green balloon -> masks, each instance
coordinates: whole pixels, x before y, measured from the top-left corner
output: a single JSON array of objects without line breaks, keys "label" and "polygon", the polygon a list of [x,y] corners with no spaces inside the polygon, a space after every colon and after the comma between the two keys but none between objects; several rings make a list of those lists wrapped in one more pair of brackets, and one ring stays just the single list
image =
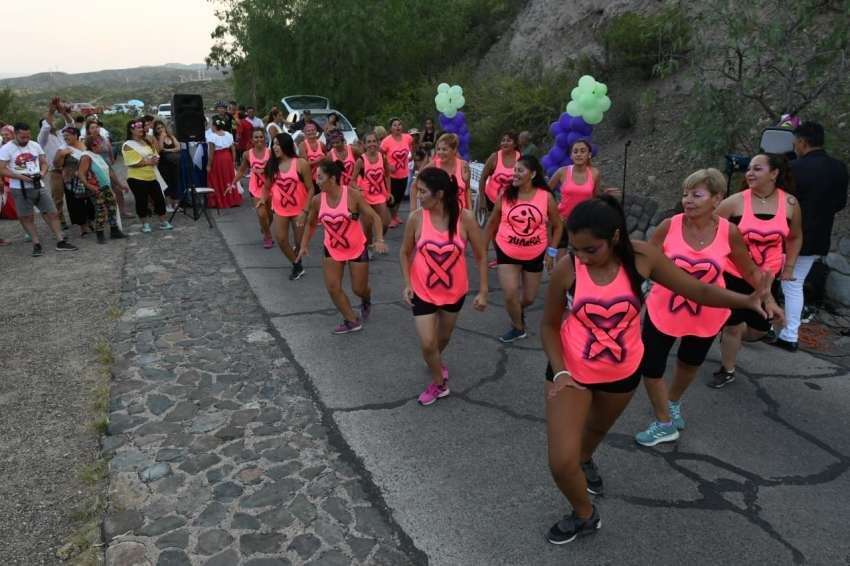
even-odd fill
[{"label": "green balloon", "polygon": [[578,100],[579,96],[581,95],[582,91],[579,87],[576,87],[572,89],[571,94],[571,100]]},{"label": "green balloon", "polygon": [[465,104],[465,99],[463,95],[460,95],[457,99],[453,99],[454,104],[456,109],[458,109],[462,108]]},{"label": "green balloon", "polygon": [[579,80],[578,85],[583,88],[592,90],[596,83],[595,79],[589,75],[583,75]]},{"label": "green balloon", "polygon": [[441,111],[447,118],[452,118],[457,114],[457,110],[453,107],[449,107]]},{"label": "green balloon", "polygon": [[459,85],[455,85],[451,87],[450,86],[449,93],[450,97],[455,99],[463,95],[463,91],[461,87]]},{"label": "green balloon", "polygon": [[450,98],[447,93],[439,93],[435,98],[435,103],[438,109],[441,107],[445,107],[449,104]]},{"label": "green balloon", "polygon": [[596,86],[595,91],[599,96],[603,96],[607,95],[607,87],[608,86],[603,83],[597,83]]},{"label": "green balloon", "polygon": [[602,112],[607,112],[610,108],[612,104],[612,103],[609,97],[602,95],[604,96],[600,99],[599,106]]},{"label": "green balloon", "polygon": [[595,125],[601,122],[604,114],[600,111],[595,109],[585,113],[581,116],[588,124]]},{"label": "green balloon", "polygon": [[448,93],[450,87],[447,83],[443,82],[438,85],[437,90],[438,94]]},{"label": "green balloon", "polygon": [[566,107],[566,112],[572,116],[577,117],[582,114],[580,106],[576,100],[571,100]]},{"label": "green balloon", "polygon": [[596,103],[596,97],[591,93],[587,93],[585,92],[580,95],[577,101],[581,106],[587,109],[591,109],[595,107]]}]

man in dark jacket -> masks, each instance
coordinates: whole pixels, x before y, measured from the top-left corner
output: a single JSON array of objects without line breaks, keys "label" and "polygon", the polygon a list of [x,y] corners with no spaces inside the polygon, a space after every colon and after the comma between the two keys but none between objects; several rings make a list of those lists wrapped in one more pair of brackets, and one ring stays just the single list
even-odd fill
[{"label": "man in dark jacket", "polygon": [[801,251],[793,268],[794,280],[782,281],[782,288],[785,299],[786,326],[781,330],[774,345],[790,351],[796,351],[798,346],[798,331],[804,302],[803,295],[803,285],[815,259],[829,253],[831,235],[835,214],[847,206],[848,172],[844,163],[829,156],[824,149],[824,130],[820,124],[813,122],[804,122],[794,129],[794,149],[797,159],[791,162],[791,167],[796,184],[796,196],[800,204],[802,216],[803,242]]}]

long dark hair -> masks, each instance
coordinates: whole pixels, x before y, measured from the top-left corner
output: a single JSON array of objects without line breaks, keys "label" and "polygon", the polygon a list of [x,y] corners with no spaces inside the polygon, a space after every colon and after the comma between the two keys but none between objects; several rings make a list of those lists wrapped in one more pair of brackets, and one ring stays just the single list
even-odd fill
[{"label": "long dark hair", "polygon": [[[516,163],[522,163],[526,168],[530,170],[532,174],[531,183],[534,188],[549,191],[549,187],[545,180],[545,174],[542,166],[536,157],[532,155],[527,155],[519,158]],[[512,203],[518,199],[519,191],[519,187],[514,186],[512,182],[505,191],[505,195],[508,201]]]},{"label": "long dark hair", "polygon": [[[282,132],[277,134],[274,138],[278,143],[283,154],[290,158],[296,158],[298,157],[292,137],[287,132]],[[270,156],[265,169],[265,174],[268,179],[274,179],[274,178],[278,171],[280,161],[272,149]]]},{"label": "long dark hair", "polygon": [[[575,207],[566,222],[566,227],[569,232],[576,233],[587,229],[594,237],[605,240],[612,245],[614,252],[625,269],[633,291],[639,302],[642,303],[642,285],[645,279],[638,271],[636,266],[634,249],[630,240],[625,216],[622,208],[617,198],[604,194],[598,197],[584,201]],[[616,244],[612,243],[616,232],[619,232]]]},{"label": "long dark hair", "polygon": [[334,178],[339,185],[345,166],[343,162],[339,160],[331,160],[330,158],[326,158],[319,162],[318,168],[322,170],[324,174]]},{"label": "long dark hair", "polygon": [[449,241],[453,241],[456,233],[458,220],[461,213],[458,198],[459,189],[456,177],[447,173],[442,169],[435,167],[429,167],[419,173],[417,180],[422,182],[428,189],[431,194],[435,197],[441,191],[443,192],[441,202],[449,217],[448,227]]},{"label": "long dark hair", "polygon": [[[144,128],[144,120],[141,118],[134,118],[129,120],[126,127],[126,135],[125,140],[129,141],[133,140],[132,133],[133,128],[133,124],[138,123],[142,123],[142,127]],[[143,131],[143,135],[140,142],[146,145],[150,146],[147,137],[147,133]]]},{"label": "long dark hair", "polygon": [[[779,170],[775,185],[787,193],[795,194],[796,190],[796,184],[795,179],[790,167],[790,164],[786,156],[782,154],[761,152],[752,157],[754,158],[761,155],[766,157],[770,171]],[[743,189],[749,188],[744,178]]]}]

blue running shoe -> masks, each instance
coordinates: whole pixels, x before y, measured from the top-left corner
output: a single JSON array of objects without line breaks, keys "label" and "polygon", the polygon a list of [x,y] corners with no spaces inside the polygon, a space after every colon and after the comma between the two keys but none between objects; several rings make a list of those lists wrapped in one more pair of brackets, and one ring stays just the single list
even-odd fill
[{"label": "blue running shoe", "polygon": [[508,343],[512,342],[516,340],[527,338],[527,334],[525,330],[520,330],[512,327],[512,328],[500,337],[499,340],[504,343]]},{"label": "blue running shoe", "polygon": [[679,437],[679,432],[673,424],[663,425],[656,420],[644,431],[640,432],[635,435],[635,439],[638,444],[648,447],[654,446],[660,443],[676,441]]},{"label": "blue running shoe", "polygon": [[675,403],[669,400],[668,406],[672,421],[675,426],[677,430],[684,430],[686,425],[685,421],[681,415],[681,402]]}]

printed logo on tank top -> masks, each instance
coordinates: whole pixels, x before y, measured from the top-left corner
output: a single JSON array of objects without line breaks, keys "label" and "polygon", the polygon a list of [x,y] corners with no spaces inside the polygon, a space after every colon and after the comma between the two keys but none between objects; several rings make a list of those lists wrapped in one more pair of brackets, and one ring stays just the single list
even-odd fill
[{"label": "printed logo on tank top", "polygon": [[529,203],[520,203],[510,209],[507,218],[510,227],[514,234],[508,235],[507,240],[511,244],[523,247],[535,246],[540,244],[541,240],[540,236],[536,234],[540,226],[544,221],[544,216],[538,207]]},{"label": "printed logo on tank top", "polygon": [[571,314],[588,330],[587,341],[583,350],[583,358],[589,360],[596,360],[607,359],[614,363],[620,363],[626,358],[627,350],[624,344],[624,335],[633,320],[638,316],[639,308],[631,297],[621,297],[608,302],[585,301],[574,307]]},{"label": "printed logo on tank top", "polygon": [[259,187],[262,187],[265,181],[264,176],[264,170],[266,161],[255,161],[251,169],[254,184]]},{"label": "printed logo on tank top", "polygon": [[449,242],[444,242],[426,241],[420,245],[420,253],[422,253],[429,270],[426,280],[426,285],[430,290],[440,285],[448,289],[453,288],[453,276],[452,269],[461,256],[461,252],[456,244]]},{"label": "printed logo on tank top", "polygon": [[343,185],[348,185],[351,179],[351,178],[355,164],[353,160],[349,159],[347,153],[344,159],[340,159],[338,153],[334,149],[334,156],[339,160],[343,161],[344,169],[341,180]]},{"label": "printed logo on tank top", "polygon": [[383,193],[383,184],[384,172],[382,168],[376,168],[367,169],[366,173],[367,183],[367,190],[370,195],[379,195]]},{"label": "printed logo on tank top", "polygon": [[407,165],[409,153],[407,149],[396,149],[391,152],[390,157],[393,163],[394,169],[404,169]]},{"label": "printed logo on tank top", "polygon": [[[720,276],[721,270],[720,266],[715,262],[709,259],[701,259],[694,261],[682,256],[675,256],[671,258],[674,264],[700,281],[706,284],[713,284]],[[678,294],[672,294],[669,303],[669,310],[674,314],[685,307],[692,315],[699,315],[703,306]]]},{"label": "printed logo on tank top", "polygon": [[763,265],[770,250],[774,248],[781,249],[783,238],[782,233],[774,231],[768,232],[763,232],[752,229],[744,233],[743,236],[755,264],[760,267]]},{"label": "printed logo on tank top", "polygon": [[513,172],[499,172],[492,176],[493,181],[498,185],[498,190],[501,191],[505,190],[513,180]]},{"label": "printed logo on tank top", "polygon": [[320,219],[324,225],[330,241],[330,248],[349,248],[350,244],[347,235],[349,227],[352,221],[348,215],[342,214],[323,214]]},{"label": "printed logo on tank top", "polygon": [[275,185],[279,190],[280,195],[279,204],[284,208],[298,204],[295,194],[299,183],[291,177],[285,177],[278,174],[275,179]]}]

